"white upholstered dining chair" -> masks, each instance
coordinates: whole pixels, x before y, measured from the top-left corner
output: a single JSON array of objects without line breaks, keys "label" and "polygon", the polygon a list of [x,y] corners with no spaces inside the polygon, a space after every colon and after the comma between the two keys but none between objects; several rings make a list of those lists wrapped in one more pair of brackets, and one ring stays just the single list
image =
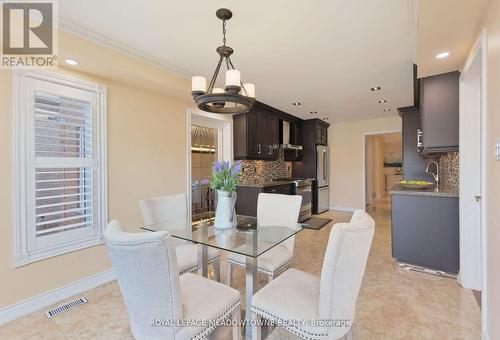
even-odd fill
[{"label": "white upholstered dining chair", "polygon": [[[292,228],[296,228],[301,207],[302,197],[298,195],[287,195],[262,193],[258,195],[257,212],[257,223],[259,228],[264,228],[268,226],[274,227],[279,226]],[[257,271],[266,275],[270,282],[280,273],[287,269],[293,260],[294,250],[294,235],[282,243],[272,248],[257,258]],[[227,260],[227,284],[231,287],[233,265],[245,268],[246,263],[244,255],[233,253],[229,253]]]},{"label": "white upholstered dining chair", "polygon": [[[339,223],[334,225],[330,234],[320,277],[293,269],[288,270],[272,282],[253,295],[252,303],[252,314],[254,319],[264,318],[275,322],[280,326],[292,333],[306,339],[326,339],[333,340],[343,338],[352,339],[352,333],[351,328],[354,317],[357,298],[364,274],[374,232],[375,222],[367,213],[361,210],[356,210],[349,223]],[[260,327],[255,326],[253,331],[254,339],[260,339]]]},{"label": "white upholstered dining chair", "polygon": [[[186,194],[176,194],[139,200],[140,209],[144,225],[152,225],[156,223],[166,223],[173,222],[171,228],[175,228],[176,223],[180,228],[184,228],[188,218],[188,203]],[[198,251],[201,246],[179,240],[175,240],[175,247],[177,258],[179,271],[180,275],[189,272],[196,272],[198,269]],[[215,248],[208,247],[208,264],[213,264],[214,268],[215,279],[220,283],[220,257],[219,253]]]},{"label": "white upholstered dining chair", "polygon": [[[238,291],[222,284],[191,273],[180,276],[177,266],[176,253],[171,236],[166,231],[134,233],[128,233],[123,231],[118,221],[111,221],[107,226],[104,234],[108,251],[121,292],[129,314],[131,330],[135,339],[171,339],[175,340],[194,339],[204,339],[212,333],[218,324],[227,319],[240,320],[240,295]],[[241,327],[233,326],[233,339],[240,339]],[[196,325],[183,323],[190,320],[205,321]]]}]

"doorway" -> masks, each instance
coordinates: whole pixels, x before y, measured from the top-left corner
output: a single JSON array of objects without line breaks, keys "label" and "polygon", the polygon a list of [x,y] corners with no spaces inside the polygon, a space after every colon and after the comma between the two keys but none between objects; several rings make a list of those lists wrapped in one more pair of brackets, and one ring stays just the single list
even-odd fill
[{"label": "doorway", "polygon": [[465,288],[481,291],[480,298],[482,313],[482,324],[483,334],[486,334],[487,324],[487,307],[486,263],[486,246],[484,228],[485,205],[483,203],[483,198],[485,191],[485,175],[486,135],[485,131],[487,94],[486,86],[487,68],[486,32],[484,31],[475,44],[464,67],[460,80],[460,151],[459,156],[460,182],[460,264],[459,283]]},{"label": "doorway", "polygon": [[402,132],[391,132],[389,133],[381,133],[366,135],[364,140],[365,146],[365,190],[365,207],[390,207],[390,201],[389,192],[393,186],[402,180]]},{"label": "doorway", "polygon": [[219,160],[232,161],[232,119],[224,116],[219,116],[199,111],[188,110],[187,114],[188,140],[188,186],[187,190],[188,196],[188,200],[191,206],[190,212],[192,221],[197,221],[214,218],[217,197],[215,191],[210,188],[209,183],[211,175],[212,163]]},{"label": "doorway", "polygon": [[215,211],[215,191],[211,189],[209,184],[212,164],[221,158],[221,153],[220,149],[221,145],[220,141],[222,137],[222,130],[195,124],[191,124],[191,212],[193,221],[198,221],[212,217]]}]

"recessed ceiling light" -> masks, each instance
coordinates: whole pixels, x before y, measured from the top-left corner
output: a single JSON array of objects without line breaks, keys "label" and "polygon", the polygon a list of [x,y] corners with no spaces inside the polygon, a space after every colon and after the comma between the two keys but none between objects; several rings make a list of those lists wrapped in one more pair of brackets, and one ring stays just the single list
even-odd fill
[{"label": "recessed ceiling light", "polygon": [[442,52],[436,55],[436,59],[442,59],[448,57],[450,54],[450,52]]},{"label": "recessed ceiling light", "polygon": [[385,110],[384,108],[384,112],[388,112],[392,110],[390,108],[386,108]]},{"label": "recessed ceiling light", "polygon": [[380,100],[377,102],[381,104],[381,103],[385,103],[388,101],[384,99]]},{"label": "recessed ceiling light", "polygon": [[381,87],[379,86],[375,87],[373,87],[369,89],[373,92],[382,90],[381,89]]},{"label": "recessed ceiling light", "polygon": [[292,105],[295,106],[299,106],[302,104],[299,102],[293,102]]},{"label": "recessed ceiling light", "polygon": [[310,114],[316,114],[319,112],[315,111],[310,111]]},{"label": "recessed ceiling light", "polygon": [[65,62],[66,64],[74,66],[79,65],[79,62],[73,59],[65,59]]}]

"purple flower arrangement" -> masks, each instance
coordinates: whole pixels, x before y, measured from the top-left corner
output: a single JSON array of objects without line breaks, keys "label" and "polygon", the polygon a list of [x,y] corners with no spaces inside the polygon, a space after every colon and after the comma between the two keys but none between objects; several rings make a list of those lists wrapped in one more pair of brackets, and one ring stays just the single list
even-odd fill
[{"label": "purple flower arrangement", "polygon": [[241,161],[236,161],[231,165],[229,161],[215,161],[212,166],[212,175],[210,181],[210,187],[213,189],[230,192],[234,192],[236,190],[236,186],[239,182],[239,177],[242,169],[242,165]]}]

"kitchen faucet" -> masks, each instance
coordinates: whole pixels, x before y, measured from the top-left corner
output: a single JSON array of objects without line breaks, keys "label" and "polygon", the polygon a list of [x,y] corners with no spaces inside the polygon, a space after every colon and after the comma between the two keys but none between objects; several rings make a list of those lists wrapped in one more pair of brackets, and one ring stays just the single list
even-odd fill
[{"label": "kitchen faucet", "polygon": [[[426,173],[429,173],[431,174],[436,182],[437,187],[439,184],[439,164],[435,161],[430,161],[427,166],[426,171]],[[432,164],[435,164],[436,169],[436,173],[430,172],[429,171],[429,169]]]}]

